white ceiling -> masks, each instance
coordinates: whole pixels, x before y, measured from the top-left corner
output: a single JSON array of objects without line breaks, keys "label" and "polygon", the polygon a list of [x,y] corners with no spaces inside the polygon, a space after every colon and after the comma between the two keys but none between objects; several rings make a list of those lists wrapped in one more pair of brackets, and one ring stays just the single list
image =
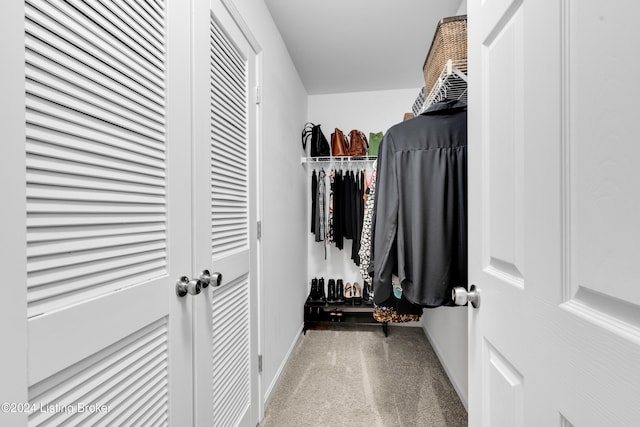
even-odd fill
[{"label": "white ceiling", "polygon": [[318,94],[417,88],[424,86],[422,67],[430,46],[438,21],[444,17],[456,15],[462,0],[264,0],[282,36],[308,94]]}]

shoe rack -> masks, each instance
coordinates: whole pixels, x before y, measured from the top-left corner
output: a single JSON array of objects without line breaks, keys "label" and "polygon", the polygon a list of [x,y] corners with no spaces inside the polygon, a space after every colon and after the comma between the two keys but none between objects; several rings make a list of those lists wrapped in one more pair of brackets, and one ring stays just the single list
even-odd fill
[{"label": "shoe rack", "polygon": [[366,286],[360,286],[357,282],[344,284],[342,279],[329,279],[326,294],[324,278],[312,278],[311,283],[311,288],[304,307],[304,322],[303,331],[305,335],[308,328],[309,329],[332,323],[336,324],[341,323],[376,325],[381,324],[385,337],[389,335],[387,322],[377,322],[373,316],[373,297]]},{"label": "shoe rack", "polygon": [[303,332],[306,336],[307,329],[327,329],[333,325],[344,324],[380,325],[386,338],[388,335],[388,326],[387,322],[381,323],[376,321],[373,317],[373,306],[364,304],[358,305],[350,305],[330,303],[306,302],[304,308],[304,321]]}]

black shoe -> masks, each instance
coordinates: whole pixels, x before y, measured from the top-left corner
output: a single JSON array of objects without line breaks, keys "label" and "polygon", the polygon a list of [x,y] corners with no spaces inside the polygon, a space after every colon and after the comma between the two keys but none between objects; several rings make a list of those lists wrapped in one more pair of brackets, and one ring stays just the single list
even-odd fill
[{"label": "black shoe", "polygon": [[344,288],[343,281],[342,279],[338,279],[336,283],[336,288],[335,303],[338,304],[344,304]]},{"label": "black shoe", "polygon": [[335,303],[336,297],[336,289],[335,280],[333,279],[329,279],[328,284],[327,304],[328,303]]},{"label": "black shoe", "polygon": [[322,301],[322,302],[326,302],[325,289],[324,283],[324,279],[322,278],[321,277],[318,281],[318,299]]},{"label": "black shoe", "polygon": [[373,304],[373,300],[372,295],[369,288],[369,285],[366,281],[363,285],[363,303],[366,305],[371,305]]},{"label": "black shoe", "polygon": [[313,278],[311,281],[311,287],[308,298],[308,301],[313,301],[317,299],[317,278]]}]

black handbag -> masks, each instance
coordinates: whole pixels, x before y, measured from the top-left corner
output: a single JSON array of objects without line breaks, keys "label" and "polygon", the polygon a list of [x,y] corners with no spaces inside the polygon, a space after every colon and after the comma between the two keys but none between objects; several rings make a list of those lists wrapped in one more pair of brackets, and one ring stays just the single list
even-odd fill
[{"label": "black handbag", "polygon": [[302,132],[302,143],[303,149],[306,153],[306,146],[308,142],[310,146],[310,157],[330,157],[330,146],[319,125],[309,122],[306,123]]}]

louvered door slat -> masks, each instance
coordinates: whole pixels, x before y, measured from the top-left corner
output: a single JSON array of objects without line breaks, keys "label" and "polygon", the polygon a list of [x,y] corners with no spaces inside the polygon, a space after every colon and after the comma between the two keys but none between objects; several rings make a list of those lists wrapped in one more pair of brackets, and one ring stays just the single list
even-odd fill
[{"label": "louvered door slat", "polygon": [[[154,35],[160,42],[164,42],[165,37],[165,33],[163,20],[164,12],[164,5],[159,2],[142,1],[131,4],[131,2],[127,2],[127,5],[135,10],[141,18],[139,18],[150,25],[145,29]],[[122,0],[116,0],[114,3],[121,5],[125,2]]]},{"label": "louvered door slat", "polygon": [[[212,23],[211,28],[211,113],[212,144],[212,250],[215,257],[248,245],[248,225],[246,221],[248,206],[247,135],[247,77],[246,62],[238,53],[225,34]],[[219,215],[230,212],[241,214],[233,224],[217,222]]]},{"label": "louvered door slat", "polygon": [[[162,188],[150,187],[131,182],[126,180],[127,176],[121,173],[121,178],[126,178],[116,181],[119,175],[114,173],[113,179],[109,179],[107,174],[101,177],[85,176],[84,182],[81,184],[83,189],[93,191],[106,191],[145,195],[164,196]],[[41,162],[46,164],[36,173],[31,173],[28,169],[27,177],[34,185],[47,186],[56,186],[70,188],[79,188],[77,180],[71,178],[67,175],[62,175],[57,172],[48,172],[45,168],[49,165],[45,162]]]},{"label": "louvered door slat", "polygon": [[[150,381],[166,384],[167,370],[167,332],[166,318],[139,331],[73,367],[66,370],[51,378],[31,387],[29,393],[30,402],[38,407],[57,404],[65,408],[77,408],[80,404],[87,405],[91,402],[99,402],[117,411],[132,413],[140,396],[133,399],[129,398],[137,392],[136,387],[129,387],[134,377],[139,384]],[[44,423],[60,425],[77,425],[86,414],[72,411],[34,411],[29,418],[29,425],[39,425]],[[158,394],[158,398],[166,402],[168,394],[166,389]],[[100,414],[94,412],[94,417]]]},{"label": "louvered door slat", "polygon": [[[122,107],[118,99],[109,98],[107,102],[104,97],[109,94],[105,91],[99,94],[95,94],[90,91],[71,84],[62,78],[75,80],[71,73],[60,73],[61,77],[54,76],[47,71],[34,67],[29,67],[26,72],[27,82],[27,91],[34,93],[39,91],[39,96],[54,100],[58,103],[66,105],[74,109],[83,111],[93,116],[125,128],[158,138],[162,137],[164,123],[138,116],[136,111]],[[39,89],[33,89],[34,85],[42,85]]]},{"label": "louvered door slat", "polygon": [[222,29],[213,24],[211,31],[211,39],[213,40],[214,48],[212,51],[214,54],[218,54],[225,59],[226,64],[230,66],[234,66],[237,70],[246,68],[246,61],[234,44],[227,36]]},{"label": "louvered door slat", "polygon": [[[101,27],[105,29],[110,36],[116,39],[159,69],[163,69],[162,53],[154,43],[162,45],[163,35],[154,31],[148,31],[153,29],[146,15],[142,16],[125,2],[110,2],[104,3],[94,2],[86,4],[76,0],[70,1],[76,9],[80,11]],[[144,26],[139,24],[141,19],[148,24]]]},{"label": "louvered door slat", "polygon": [[213,352],[214,416],[214,425],[219,426],[232,424],[249,404],[250,396],[248,372],[249,368],[249,297],[248,276],[242,276],[236,281],[227,285],[215,294],[212,302]]},{"label": "louvered door slat", "polygon": [[151,187],[161,186],[165,175],[163,168],[163,162],[154,157],[135,153],[122,149],[82,139],[76,136],[43,130],[34,126],[29,129],[26,150],[28,154],[34,154],[28,160],[27,167],[31,169],[48,170],[52,172],[59,171],[57,167],[47,168],[50,158],[56,159],[57,163],[64,163],[64,170],[71,174],[76,175],[92,176],[100,178],[110,178],[115,181],[122,181],[133,183],[145,184]]},{"label": "louvered door slat", "polygon": [[[136,122],[144,123],[144,119],[157,124],[164,125],[164,118],[161,114],[161,110],[140,96],[129,91],[123,90],[117,93],[102,86],[98,85],[76,70],[69,68],[51,60],[47,60],[34,51],[28,51],[26,54],[26,61],[31,67],[27,69],[27,73],[32,73],[29,77],[34,80],[38,80],[34,73],[38,72],[50,79],[57,78],[67,82],[73,81],[75,85],[74,92],[83,94],[88,93],[94,95],[94,99],[102,99],[108,96],[113,104],[129,114],[143,117]],[[140,108],[141,103],[145,106]],[[131,99],[135,97],[135,101]]]},{"label": "louvered door slat", "polygon": [[[68,276],[70,273],[75,274],[79,277],[87,277],[95,272],[98,268],[103,272],[117,270],[122,271],[124,267],[140,264],[148,265],[161,263],[164,258],[162,253],[157,251],[155,252],[148,252],[138,255],[130,255],[125,258],[121,258],[102,260],[82,263],[81,265],[66,265],[62,266],[58,264],[55,268],[37,271],[30,271],[30,279],[27,284],[30,287],[36,287],[67,280],[67,284],[63,287],[68,292],[72,291],[73,278]],[[31,294],[33,300],[43,299],[56,294],[56,291],[44,288],[35,290]]]},{"label": "louvered door slat", "polygon": [[[228,98],[234,102],[229,105],[229,110],[220,112],[238,128],[242,126],[242,121],[237,118],[241,117],[245,114],[240,105],[242,102],[242,93],[241,88],[228,87],[238,83],[232,81],[229,77],[224,74],[216,77],[211,81],[214,85],[211,92],[211,97],[214,103]],[[215,56],[212,60],[218,60]],[[220,64],[220,66],[224,66],[226,64]]]},{"label": "louvered door slat", "polygon": [[27,232],[27,238],[32,242],[40,242],[56,241],[60,239],[66,239],[75,240],[85,238],[97,238],[106,236],[121,235],[137,235],[155,232],[164,232],[166,229],[166,225],[162,223],[141,224],[114,224],[103,226],[99,228],[91,226],[74,226],[63,229],[55,228],[48,229],[38,228],[33,228]]},{"label": "louvered door slat", "polygon": [[[58,82],[52,79],[41,78],[42,82],[27,81],[26,85],[28,93],[37,93],[39,97],[51,100],[57,104],[63,105],[70,110],[81,111],[95,119],[107,124],[120,128],[125,129],[131,132],[143,135],[151,139],[161,141],[163,137],[161,127],[151,122],[147,122],[148,127],[141,125],[129,119],[124,109],[115,114],[112,110],[116,110],[110,100],[108,101],[97,100],[92,105],[91,97],[86,94],[76,92],[75,96],[59,91],[55,86]],[[67,92],[75,92],[69,83],[64,83],[67,87]],[[31,72],[27,72],[27,77],[40,77]]]},{"label": "louvered door slat", "polygon": [[98,225],[102,226],[126,224],[153,223],[162,223],[166,222],[166,216],[160,214],[154,215],[144,214],[132,215],[120,214],[108,215],[104,213],[97,215],[91,215],[75,216],[71,215],[59,217],[54,215],[42,214],[33,214],[27,221],[27,227],[40,227],[47,225],[54,227],[66,226],[70,225],[74,226],[89,225]]},{"label": "louvered door slat", "polygon": [[[45,100],[41,98],[36,94],[27,93],[26,102],[28,124],[37,125],[43,127],[50,127],[61,132],[67,131],[70,133],[75,126],[84,127],[84,133],[90,132],[94,134],[97,140],[100,140],[100,134],[105,134],[105,143],[113,138],[122,139],[123,144],[133,143],[141,145],[140,149],[147,147],[162,151],[163,147],[162,142],[149,136],[129,131],[89,115],[84,115],[78,111],[57,103],[52,100]],[[51,126],[47,126],[51,120],[58,120],[57,124]],[[48,114],[50,120],[38,121]],[[29,121],[33,118],[33,122]]]},{"label": "louvered door slat", "polygon": [[[77,61],[70,61],[71,54],[62,50],[51,49],[56,40],[47,39],[46,42],[37,38],[31,37],[29,47],[25,54],[26,63],[32,66],[41,68],[66,79],[72,79],[76,84],[90,87],[93,91],[102,93],[109,92],[113,98],[118,99],[125,105],[129,102],[143,107],[138,109],[141,114],[145,113],[151,115],[157,120],[163,119],[164,106],[162,104],[162,99],[150,93],[141,93],[137,90],[138,85],[131,83],[126,76],[122,76],[113,70],[103,66],[94,58],[90,56],[82,57]],[[39,34],[47,34],[43,31],[39,30]],[[100,76],[95,72],[101,69]],[[87,76],[91,76],[90,80]]]},{"label": "louvered door slat", "polygon": [[[246,153],[231,143],[234,139],[233,133],[225,132],[220,132],[216,128],[212,133],[212,137],[216,143],[212,145],[219,159],[220,166],[229,172],[233,172],[237,171],[243,173],[247,172],[245,163],[247,160]],[[238,163],[237,170],[232,167],[233,162]]]},{"label": "louvered door slat", "polygon": [[[150,67],[146,68],[141,64],[143,60],[135,55],[130,56],[122,52],[127,50],[114,40],[109,43],[99,43],[84,37],[96,37],[93,31],[100,30],[94,24],[75,21],[62,13],[57,9],[42,2],[37,2],[33,9],[29,9],[27,25],[28,33],[49,43],[56,39],[56,44],[61,43],[62,46],[67,46],[61,51],[69,51],[69,47],[73,46],[73,51],[80,53],[85,57],[100,58],[95,64],[103,64],[101,68],[107,63],[109,68],[129,77],[161,98],[164,89],[162,79],[163,73]],[[62,6],[69,12],[71,6],[67,5]],[[42,31],[37,27],[44,27],[49,31]],[[30,21],[36,22],[32,26]],[[120,47],[122,51],[115,48]]]},{"label": "louvered door slat", "polygon": [[[157,83],[162,82],[164,66],[162,52],[164,47],[161,39],[149,37],[144,29],[136,33],[133,28],[141,29],[141,25],[127,16],[127,11],[114,7],[115,13],[111,13],[98,2],[90,3],[91,7],[77,0],[69,0],[63,6],[57,3],[45,4],[41,2],[33,3],[34,9],[38,9],[43,15],[51,18],[51,24],[55,23],[69,32],[64,32],[64,37],[88,52],[99,52],[110,55],[115,59],[128,59],[124,63],[136,70],[142,75],[154,75]],[[122,22],[128,19],[129,28]],[[72,34],[77,34],[81,38],[74,38]],[[100,12],[111,16],[105,17]],[[151,54],[156,54],[154,59]]]}]

